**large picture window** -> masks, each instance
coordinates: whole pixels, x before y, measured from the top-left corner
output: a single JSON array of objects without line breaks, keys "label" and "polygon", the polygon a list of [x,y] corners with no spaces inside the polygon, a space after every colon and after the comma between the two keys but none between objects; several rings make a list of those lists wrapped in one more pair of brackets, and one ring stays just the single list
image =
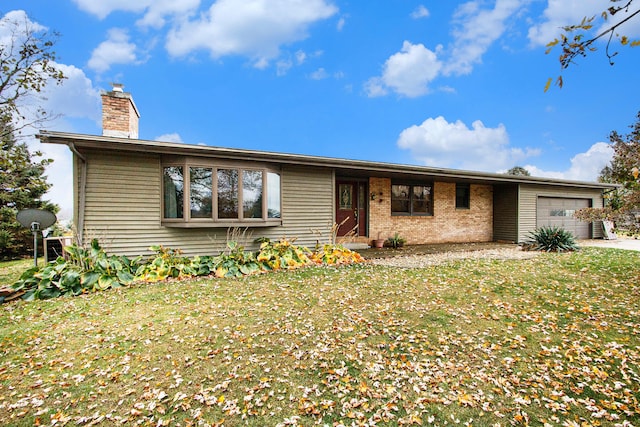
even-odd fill
[{"label": "large picture window", "polygon": [[280,175],[277,171],[264,168],[244,167],[211,166],[195,164],[185,161],[181,165],[163,165],[163,224],[170,226],[230,226],[234,223],[252,223],[256,225],[273,225],[280,224],[281,212],[281,182]]},{"label": "large picture window", "polygon": [[433,186],[430,184],[423,184],[419,185],[411,184],[393,184],[391,194],[391,211],[393,215],[433,215]]}]

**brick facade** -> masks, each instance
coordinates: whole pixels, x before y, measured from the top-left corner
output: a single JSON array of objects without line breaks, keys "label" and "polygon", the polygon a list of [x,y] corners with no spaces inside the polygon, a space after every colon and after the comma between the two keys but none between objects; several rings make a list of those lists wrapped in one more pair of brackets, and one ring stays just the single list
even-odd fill
[{"label": "brick facade", "polygon": [[102,121],[103,135],[136,139],[138,138],[139,114],[130,94],[116,91],[102,93]]},{"label": "brick facade", "polygon": [[470,209],[456,209],[455,205],[456,187],[455,183],[434,182],[434,216],[391,216],[391,180],[387,178],[369,178],[370,192],[376,195],[375,200],[370,200],[369,223],[369,238],[374,239],[378,238],[385,239],[397,232],[406,239],[408,244],[444,243],[461,242],[487,242],[493,240],[493,189],[491,185],[481,185],[471,184],[470,189]]}]

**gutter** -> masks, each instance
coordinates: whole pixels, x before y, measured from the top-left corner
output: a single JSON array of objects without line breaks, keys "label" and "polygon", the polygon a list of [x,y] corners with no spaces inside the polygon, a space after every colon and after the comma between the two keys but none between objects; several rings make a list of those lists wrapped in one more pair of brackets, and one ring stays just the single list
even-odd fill
[{"label": "gutter", "polygon": [[79,246],[83,246],[84,215],[85,211],[86,199],[87,164],[87,159],[78,151],[73,142],[68,142],[67,145],[72,153],[81,160],[80,166],[81,166],[80,180],[78,192],[78,206],[77,217],[76,232],[77,242]]},{"label": "gutter", "polygon": [[446,178],[452,180],[467,180],[494,184],[498,183],[509,184],[537,184],[605,190],[615,188],[615,185],[592,182],[562,180],[540,177],[523,177],[501,174],[411,165],[406,165],[372,161],[356,160],[253,150],[152,141],[114,137],[76,134],[50,131],[40,131],[40,138],[45,138],[46,142],[67,145],[72,142],[81,147],[109,150],[153,152],[158,154],[188,156],[214,157],[238,160],[267,162],[301,166],[325,167],[346,171],[385,174],[395,174]]}]

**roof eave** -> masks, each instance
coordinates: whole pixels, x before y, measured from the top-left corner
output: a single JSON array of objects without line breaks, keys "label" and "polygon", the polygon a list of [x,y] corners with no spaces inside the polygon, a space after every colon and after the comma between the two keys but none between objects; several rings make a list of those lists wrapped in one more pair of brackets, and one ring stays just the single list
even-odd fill
[{"label": "roof eave", "polygon": [[140,151],[173,155],[214,157],[228,159],[239,159],[250,161],[270,162],[283,164],[333,168],[343,170],[390,174],[405,174],[417,176],[440,177],[448,179],[465,180],[490,183],[515,184],[537,184],[608,189],[617,188],[616,184],[562,180],[539,177],[527,177],[502,174],[398,164],[284,153],[189,144],[80,134],[49,131],[44,130],[39,133],[38,138],[44,143],[69,145],[71,142],[76,148],[98,148],[108,150],[131,151]]}]

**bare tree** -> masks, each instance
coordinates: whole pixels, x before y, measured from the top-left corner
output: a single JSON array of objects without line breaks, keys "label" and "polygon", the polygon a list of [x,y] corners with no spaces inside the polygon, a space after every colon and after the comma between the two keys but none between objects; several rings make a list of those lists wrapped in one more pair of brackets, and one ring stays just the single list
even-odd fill
[{"label": "bare tree", "polygon": [[43,27],[33,22],[22,12],[11,12],[0,19],[0,117],[4,120],[14,124],[13,132],[17,132],[28,126],[36,126],[52,118],[51,114],[42,107],[43,95],[43,90],[49,83],[61,84],[65,77],[60,69],[56,67],[55,61],[56,57],[53,47],[58,36],[58,33],[50,33]]}]

